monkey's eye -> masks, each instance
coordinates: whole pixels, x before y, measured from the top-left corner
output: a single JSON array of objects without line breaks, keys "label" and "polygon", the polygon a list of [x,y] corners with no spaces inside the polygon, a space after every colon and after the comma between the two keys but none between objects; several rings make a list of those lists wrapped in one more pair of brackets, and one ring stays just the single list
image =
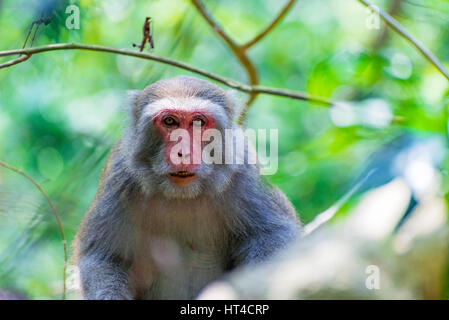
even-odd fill
[{"label": "monkey's eye", "polygon": [[176,124],[176,122],[174,118],[172,117],[165,117],[167,118],[163,119],[163,123],[167,126],[172,126]]},{"label": "monkey's eye", "polygon": [[199,124],[202,128],[205,124],[205,121],[204,120],[200,118],[196,118],[195,120],[194,118],[192,125],[198,125],[198,122]]}]

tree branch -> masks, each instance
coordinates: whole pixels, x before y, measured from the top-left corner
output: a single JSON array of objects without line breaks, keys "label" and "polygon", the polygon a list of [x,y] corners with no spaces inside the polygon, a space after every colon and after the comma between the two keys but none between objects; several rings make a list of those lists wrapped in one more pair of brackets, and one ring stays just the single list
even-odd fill
[{"label": "tree branch", "polygon": [[32,56],[30,55],[24,55],[17,58],[6,62],[2,64],[0,64],[0,69],[3,68],[9,67],[13,65],[18,64],[27,60]]},{"label": "tree branch", "polygon": [[23,176],[31,182],[39,191],[43,195],[50,207],[56,219],[61,236],[63,244],[64,256],[63,281],[63,286],[62,299],[64,300],[66,296],[66,272],[68,259],[67,252],[67,247],[66,240],[61,220],[54,206],[51,201],[47,195],[38,183],[28,175],[22,171],[7,164],[1,161],[0,162],[0,166],[4,167]]},{"label": "tree branch", "polygon": [[[388,37],[390,29],[387,25],[383,25],[382,29],[372,44],[372,50],[376,51],[380,48],[387,42],[389,37]],[[393,17],[394,16],[398,15],[401,10],[402,10],[402,1],[404,0],[392,0],[392,1],[388,10],[388,14]]]},{"label": "tree branch", "polygon": [[394,30],[407,40],[431,63],[449,80],[449,73],[435,55],[428,49],[417,39],[414,37],[401,25],[392,17],[389,14],[374,6],[366,0],[358,0],[361,4],[378,12],[381,18]]},{"label": "tree branch", "polygon": [[[227,35],[223,29],[218,23],[200,0],[192,0],[192,3],[200,14],[209,25],[220,38],[222,38],[234,55],[238,60],[245,70],[247,74],[250,86],[259,84],[259,80],[258,73],[256,68],[252,62],[246,54],[245,50],[243,50],[241,46],[237,45],[235,41],[231,37]],[[246,103],[246,106],[242,112],[238,122],[240,123],[243,121],[244,115],[249,107],[255,99],[258,93],[253,91],[254,92],[250,92],[250,96]]]},{"label": "tree branch", "polygon": [[[297,0],[289,0],[285,6],[270,24],[259,34],[252,40],[245,44],[239,45],[227,34],[200,0],[191,0],[192,3],[203,18],[220,38],[224,41],[246,71],[248,77],[249,85],[254,88],[259,85],[259,78],[257,69],[246,53],[248,49],[259,41],[269,33],[272,29],[276,27],[296,1]],[[242,124],[245,118],[249,108],[256,98],[259,92],[252,90],[244,108],[238,118],[238,123]]]},{"label": "tree branch", "polygon": [[212,14],[206,9],[203,3],[199,0],[191,0],[192,3],[200,14],[201,14],[204,19],[214,31],[231,49],[232,50],[237,50],[238,46],[231,37],[227,35],[227,34],[219,24],[214,18]]},{"label": "tree branch", "polygon": [[229,78],[224,77],[208,72],[204,70],[184,63],[158,56],[153,54],[123,49],[118,49],[104,46],[80,44],[76,43],[62,43],[60,44],[55,44],[30,48],[5,51],[0,51],[0,57],[21,54],[29,56],[43,52],[65,50],[83,50],[112,53],[140,58],[143,59],[156,61],[162,63],[186,70],[203,76],[218,82],[236,90],[247,93],[260,93],[283,97],[287,97],[293,99],[307,101],[325,106],[335,105],[333,102],[325,98],[310,95],[306,93],[268,87],[248,85],[239,82]]},{"label": "tree branch", "polygon": [[280,96],[294,99],[308,101],[320,105],[329,107],[338,104],[325,98],[312,95],[305,93],[298,92],[286,89],[281,89],[268,87],[257,85],[254,86],[251,86],[253,92],[258,92],[256,93],[264,94]]},{"label": "tree branch", "polygon": [[273,29],[277,26],[279,22],[283,19],[288,12],[293,6],[296,2],[296,0],[289,0],[287,3],[275,18],[267,27],[251,40],[241,46],[242,50],[247,50],[262,39],[263,38]]}]

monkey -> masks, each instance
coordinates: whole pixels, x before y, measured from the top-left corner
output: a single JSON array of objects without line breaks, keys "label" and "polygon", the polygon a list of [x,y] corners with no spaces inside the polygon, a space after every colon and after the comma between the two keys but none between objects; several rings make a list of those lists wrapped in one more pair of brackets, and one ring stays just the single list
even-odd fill
[{"label": "monkey", "polygon": [[[181,128],[190,133],[196,128],[203,136],[210,128],[220,131],[239,128],[234,120],[238,104],[231,94],[217,85],[205,80],[189,76],[179,76],[152,83],[142,90],[132,92],[129,110],[129,122],[122,137],[112,150],[101,175],[98,190],[76,234],[73,247],[75,260],[80,272],[81,292],[85,299],[115,300],[140,299],[194,299],[208,283],[224,277],[230,271],[239,267],[262,263],[300,236],[302,227],[294,207],[281,190],[270,184],[260,172],[260,164],[209,163],[193,161],[192,146],[168,138],[174,131]],[[252,149],[245,144],[244,154],[246,158]]]}]

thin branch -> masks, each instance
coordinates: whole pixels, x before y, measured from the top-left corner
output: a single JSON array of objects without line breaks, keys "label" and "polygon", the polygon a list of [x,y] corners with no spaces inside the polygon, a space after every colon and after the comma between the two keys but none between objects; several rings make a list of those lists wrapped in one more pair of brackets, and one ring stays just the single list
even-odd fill
[{"label": "thin branch", "polygon": [[0,64],[0,69],[3,68],[9,67],[13,65],[18,64],[27,60],[32,56],[30,55],[23,55],[17,58],[6,62],[2,64]]},{"label": "thin branch", "polygon": [[263,38],[273,29],[277,26],[279,22],[283,19],[288,12],[293,6],[296,2],[296,0],[289,0],[287,3],[271,23],[263,30],[256,36],[251,40],[241,46],[242,49],[246,51],[247,50],[262,39]]},{"label": "thin branch", "polygon": [[[235,41],[228,35],[205,7],[203,3],[199,0],[191,0],[193,5],[194,5],[200,14],[214,31],[228,46],[234,55],[239,61],[247,73],[248,79],[250,86],[253,86],[259,84],[259,80],[258,73],[256,68],[252,62],[247,56],[245,50],[241,46],[237,45]],[[257,96],[257,92],[251,92],[248,100],[246,103],[246,108],[241,112],[245,115],[247,110]],[[239,118],[239,122],[241,122],[240,119],[243,119],[241,115]]]},{"label": "thin branch", "polygon": [[379,7],[374,6],[365,0],[358,0],[361,4],[379,13],[380,17],[394,30],[411,43],[414,47],[420,51],[425,58],[431,63],[449,80],[449,73],[435,55],[428,49],[417,39],[414,37],[401,25],[392,17],[387,13],[378,8]]},{"label": "thin branch", "polygon": [[337,104],[325,98],[312,95],[305,93],[298,92],[286,89],[278,89],[257,85],[252,87],[253,92],[258,92],[256,93],[264,94],[280,96],[295,99],[307,101],[323,106],[329,107]]},{"label": "thin branch", "polygon": [[63,286],[62,299],[64,300],[66,296],[66,272],[68,259],[67,252],[67,245],[65,236],[61,220],[54,206],[51,201],[47,195],[38,183],[32,178],[28,175],[22,171],[11,166],[1,161],[0,162],[0,166],[4,167],[23,176],[31,182],[40,192],[44,197],[49,205],[56,219],[61,236],[63,245],[64,255],[63,281]]},{"label": "thin branch", "polygon": [[192,0],[192,4],[196,7],[197,11],[202,15],[205,20],[209,25],[216,33],[218,35],[222,38],[231,49],[236,49],[239,47],[238,46],[230,36],[228,35],[214,18],[212,14],[206,9],[203,3],[199,0]]},{"label": "thin branch", "polygon": [[25,48],[28,41],[29,37],[31,34],[33,27],[36,23],[36,21],[33,21],[31,25],[30,26],[29,30],[25,39],[24,43],[22,47],[22,49]]},{"label": "thin branch", "polygon": [[[372,45],[372,49],[375,51],[382,47],[388,40],[389,36],[388,37],[390,29],[389,28],[386,24],[385,26],[383,26],[381,31],[373,42]],[[404,0],[392,0],[392,1],[388,10],[388,14],[393,17],[394,16],[398,15],[402,9],[402,1]]]},{"label": "thin branch", "polygon": [[[255,88],[259,83],[259,78],[257,69],[254,64],[249,58],[246,53],[247,50],[267,35],[270,31],[274,29],[294,4],[297,0],[289,0],[280,12],[268,26],[252,40],[245,44],[239,45],[227,34],[209,11],[205,7],[201,0],[191,0],[192,3],[203,18],[220,38],[224,41],[246,71],[248,77],[249,85]],[[237,123],[242,124],[251,105],[255,100],[259,92],[254,90],[250,94],[245,107],[240,114]]]},{"label": "thin branch", "polygon": [[203,76],[218,82],[236,90],[247,93],[258,93],[290,98],[297,100],[309,101],[315,103],[326,106],[334,105],[335,103],[325,98],[313,96],[306,93],[268,87],[247,85],[229,78],[223,77],[189,65],[184,63],[158,56],[153,54],[123,49],[119,49],[95,45],[91,45],[72,43],[62,43],[23,49],[19,49],[6,51],[0,51],[0,57],[21,54],[25,54],[29,56],[43,52],[65,50],[84,50],[101,52],[105,52],[135,57],[143,59],[155,61],[169,65],[189,71]]}]

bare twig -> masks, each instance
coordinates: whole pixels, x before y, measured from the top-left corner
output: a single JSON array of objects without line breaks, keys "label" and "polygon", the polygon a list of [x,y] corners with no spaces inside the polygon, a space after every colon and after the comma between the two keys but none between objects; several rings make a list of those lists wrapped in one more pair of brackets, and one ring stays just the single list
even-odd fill
[{"label": "bare twig", "polygon": [[[389,33],[389,27],[385,25],[380,32],[376,38],[373,42],[372,47],[373,50],[377,50],[380,48],[387,42]],[[394,16],[398,14],[402,9],[402,1],[404,0],[392,0],[392,1],[388,10],[388,14],[393,17]]]},{"label": "bare twig", "polygon": [[146,42],[148,42],[150,46],[150,49],[154,49],[154,41],[153,41],[151,24],[152,22],[151,17],[146,17],[143,27],[143,35],[142,40],[140,45],[135,43],[134,42],[133,47],[138,47],[140,52],[144,50]]},{"label": "bare twig", "polygon": [[149,53],[139,52],[130,50],[113,48],[104,46],[80,44],[74,43],[62,43],[23,49],[19,49],[6,51],[0,51],[0,57],[21,54],[25,54],[29,56],[43,52],[63,50],[85,50],[101,52],[105,52],[123,55],[135,57],[148,60],[152,60],[179,68],[198,74],[223,84],[231,88],[247,93],[258,93],[290,98],[293,99],[307,101],[321,105],[326,106],[334,105],[334,103],[328,99],[311,95],[306,93],[268,87],[247,85],[234,80],[211,73],[199,68],[191,66],[187,64],[159,56]]},{"label": "bare twig", "polygon": [[[208,23],[218,36],[220,36],[228,46],[245,70],[247,74],[249,83],[251,86],[259,84],[259,80],[258,73],[256,68],[252,62],[247,56],[245,51],[240,46],[236,44],[234,40],[230,38],[214,18],[208,11],[200,0],[192,0],[192,3],[204,19]],[[249,98],[246,103],[246,108],[241,112],[246,114],[246,109],[250,106],[257,96],[257,92],[251,92]]]},{"label": "bare twig", "polygon": [[238,46],[231,37],[227,35],[227,34],[211,14],[205,7],[203,3],[199,0],[192,0],[192,3],[205,20],[216,33],[218,35],[224,40],[229,47],[233,51],[238,49]]},{"label": "bare twig", "polygon": [[280,21],[281,21],[291,8],[296,2],[296,0],[289,0],[287,3],[271,23],[263,30],[256,36],[251,40],[241,46],[242,50],[247,50],[262,39],[264,37],[273,29],[277,26]]},{"label": "bare twig", "polygon": [[401,25],[392,17],[387,13],[365,0],[357,0],[363,5],[372,9],[379,13],[380,17],[394,30],[407,40],[431,63],[449,80],[449,73],[435,55],[428,49],[417,39],[414,37]]},{"label": "bare twig", "polygon": [[0,64],[0,69],[3,68],[9,67],[16,64],[23,62],[27,60],[32,56],[30,55],[22,55],[17,58],[6,62],[2,64]]},{"label": "bare twig", "polygon": [[62,299],[65,299],[66,295],[66,273],[68,257],[67,254],[67,245],[65,236],[61,220],[54,206],[51,201],[47,195],[38,183],[32,178],[28,175],[22,171],[7,164],[1,161],[0,162],[0,166],[4,167],[23,176],[31,182],[39,191],[43,195],[50,207],[56,219],[61,236],[63,245],[64,255],[63,281],[63,286]]},{"label": "bare twig", "polygon": [[29,38],[31,34],[33,28],[36,23],[34,20],[31,24],[28,32],[23,45],[22,48],[22,49],[25,48]]},{"label": "bare twig", "polygon": [[251,86],[252,90],[257,93],[264,94],[280,96],[295,99],[307,101],[320,105],[325,106],[332,106],[336,104],[336,103],[324,98],[308,94],[309,93],[302,93],[286,89],[282,89],[266,87],[265,86],[255,85],[256,86]]},{"label": "bare twig", "polygon": [[[274,29],[295,3],[297,0],[289,0],[279,13],[269,25],[250,41],[242,45],[238,45],[223,29],[210,12],[206,8],[200,0],[191,0],[192,3],[204,19],[220,38],[224,41],[245,70],[248,77],[249,85],[253,88],[258,87],[259,81],[259,77],[257,69],[246,53],[247,50],[258,42],[267,35],[270,31]],[[245,106],[239,116],[237,122],[241,125],[246,117],[249,108],[256,98],[259,92],[257,90],[253,90],[250,94]]]},{"label": "bare twig", "polygon": [[[201,15],[218,36],[224,41],[246,71],[248,77],[249,85],[255,88],[259,83],[259,78],[257,69],[254,64],[249,58],[246,53],[249,48],[258,42],[268,34],[272,29],[276,27],[296,1],[297,0],[289,0],[285,6],[269,25],[259,34],[253,39],[247,43],[242,45],[238,45],[223,29],[213,16],[205,7],[201,0],[191,0],[193,4]],[[250,94],[245,106],[238,118],[238,123],[242,124],[245,118],[249,108],[256,98],[259,92],[253,90]]]}]

